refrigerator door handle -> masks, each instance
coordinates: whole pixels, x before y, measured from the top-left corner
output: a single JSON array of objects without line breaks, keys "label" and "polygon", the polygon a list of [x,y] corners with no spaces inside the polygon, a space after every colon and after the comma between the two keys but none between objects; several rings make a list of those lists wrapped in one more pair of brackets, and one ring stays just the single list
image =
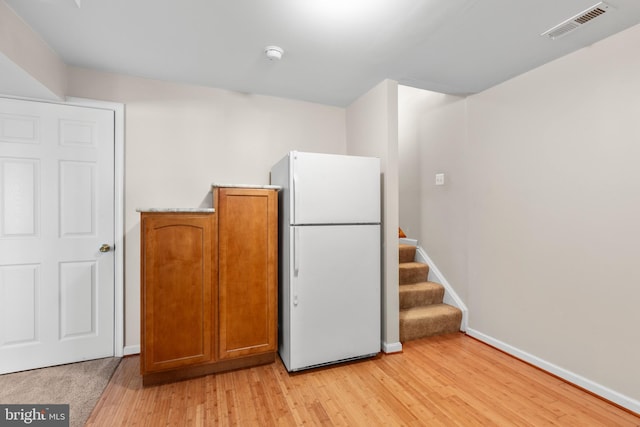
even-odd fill
[{"label": "refrigerator door handle", "polygon": [[300,246],[299,237],[299,232],[297,228],[298,227],[293,227],[294,239],[294,249],[293,253],[294,257],[294,276],[298,276],[299,271],[300,259],[299,244]]},{"label": "refrigerator door handle", "polygon": [[[294,277],[297,277],[299,273],[300,254],[299,249],[300,244],[299,237],[299,232],[298,227],[293,226],[293,271]],[[293,300],[293,306],[296,307],[298,306],[298,298],[295,281],[292,282]]]},{"label": "refrigerator door handle", "polygon": [[292,219],[292,223],[297,223],[296,216],[296,210],[297,212],[296,206],[298,203],[299,198],[297,182],[298,178],[294,170],[293,174],[292,183],[293,203],[291,204],[292,210],[291,215]]}]

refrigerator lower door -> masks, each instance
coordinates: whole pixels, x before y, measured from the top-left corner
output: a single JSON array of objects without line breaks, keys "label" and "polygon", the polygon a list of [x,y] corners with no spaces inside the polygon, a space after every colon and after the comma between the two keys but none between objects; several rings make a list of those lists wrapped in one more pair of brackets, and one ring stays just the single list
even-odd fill
[{"label": "refrigerator lower door", "polygon": [[292,254],[290,313],[290,359],[288,369],[292,371],[375,354],[380,351],[381,306],[380,255],[380,225],[295,226],[291,234]]}]

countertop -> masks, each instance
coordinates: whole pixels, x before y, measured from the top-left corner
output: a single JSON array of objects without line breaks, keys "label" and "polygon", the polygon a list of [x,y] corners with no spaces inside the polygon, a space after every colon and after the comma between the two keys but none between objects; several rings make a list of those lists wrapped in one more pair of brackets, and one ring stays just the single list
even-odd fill
[{"label": "countertop", "polygon": [[214,213],[216,209],[212,208],[137,208],[136,211],[141,213],[143,212],[150,213],[148,212],[167,213]]},{"label": "countertop", "polygon": [[[145,212],[146,213],[215,213],[215,208],[137,208],[136,211],[141,213]],[[231,184],[213,183],[211,187],[222,188],[236,188],[259,189],[265,189],[278,191],[282,189],[282,186],[272,185],[248,184]]]},{"label": "countertop", "polygon": [[241,188],[264,189],[269,189],[278,191],[282,189],[282,186],[272,185],[265,185],[243,184],[229,184],[213,183],[211,187],[226,188]]}]

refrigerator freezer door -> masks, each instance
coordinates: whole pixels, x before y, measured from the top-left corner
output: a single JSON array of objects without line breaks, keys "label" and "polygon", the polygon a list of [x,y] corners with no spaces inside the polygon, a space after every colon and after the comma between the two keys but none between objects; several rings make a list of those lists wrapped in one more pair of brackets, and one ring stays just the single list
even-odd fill
[{"label": "refrigerator freezer door", "polygon": [[294,227],[291,238],[297,271],[291,271],[291,297],[288,302],[290,313],[290,359],[287,367],[290,371],[378,353],[380,349],[380,230],[378,225],[310,226]]},{"label": "refrigerator freezer door", "polygon": [[292,167],[291,198],[293,216],[290,219],[292,224],[335,224],[380,223],[380,163],[379,158],[296,152],[290,153]]}]

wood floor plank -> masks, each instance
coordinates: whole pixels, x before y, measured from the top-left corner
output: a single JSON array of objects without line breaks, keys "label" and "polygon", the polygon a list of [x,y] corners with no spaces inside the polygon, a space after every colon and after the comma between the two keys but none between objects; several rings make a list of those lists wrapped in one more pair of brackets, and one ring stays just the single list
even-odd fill
[{"label": "wood floor plank", "polygon": [[139,371],[139,356],[124,358],[88,420],[87,426],[273,426],[464,426],[477,425],[500,426],[640,426],[640,417],[609,403],[540,370],[462,334],[452,334],[408,342],[401,353],[381,356],[371,359],[292,374],[287,373],[279,358],[276,363],[163,385],[143,387]]}]

